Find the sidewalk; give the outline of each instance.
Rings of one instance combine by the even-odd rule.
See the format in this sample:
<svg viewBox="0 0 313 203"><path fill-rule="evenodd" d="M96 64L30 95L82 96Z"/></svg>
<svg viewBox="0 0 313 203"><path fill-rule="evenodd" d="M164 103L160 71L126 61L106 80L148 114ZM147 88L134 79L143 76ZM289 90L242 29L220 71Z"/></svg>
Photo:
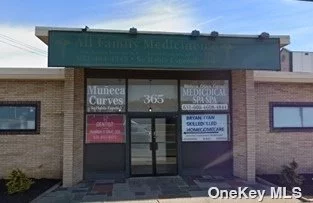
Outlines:
<svg viewBox="0 0 313 203"><path fill-rule="evenodd" d="M191 177L170 176L172 177L156 177L132 178L116 180L103 180L83 182L71 188L59 188L41 198L41 199L35 203L52 203L81 202L128 202L157 203L200 202L258 202L258 199L213 199L208 197L208 188L215 187L226 190L236 189L239 187L248 187L251 189L266 190L265 194L269 195L269 188L266 186L258 183L254 184L250 184L240 179L231 177L227 178L219 176ZM263 202L300 202L296 200L274 200L267 196L266 196Z"/></svg>

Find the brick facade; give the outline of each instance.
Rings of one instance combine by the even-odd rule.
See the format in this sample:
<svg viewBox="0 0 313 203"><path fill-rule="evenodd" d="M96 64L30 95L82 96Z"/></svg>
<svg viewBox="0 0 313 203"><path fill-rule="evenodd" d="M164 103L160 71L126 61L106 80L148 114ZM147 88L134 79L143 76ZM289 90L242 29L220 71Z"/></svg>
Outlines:
<svg viewBox="0 0 313 203"><path fill-rule="evenodd" d="M29 176L35 178L50 178L61 179L62 177L63 121L63 81L33 80L0 80L0 101L41 101L41 107L40 134L10 134L6 135L0 134L0 178L5 178L12 169L18 168L25 172Z"/></svg>
<svg viewBox="0 0 313 203"><path fill-rule="evenodd" d="M63 178L63 186L70 186L77 183L83 178L84 112L84 69L65 68L65 80L0 80L0 101L41 101L41 107L40 134L0 135L0 178L6 177L13 168L20 168L29 176L35 178ZM294 159L299 163L300 172L313 173L313 163L312 159L313 149L313 141L312 132L270 132L269 125L269 102L313 102L313 84L285 83L268 83L254 82L253 71L231 71L231 93L233 157L233 170L235 175L251 182L255 182L255 174L261 174L280 173L281 165L286 164Z"/></svg>
<svg viewBox="0 0 313 203"><path fill-rule="evenodd" d="M242 178L247 180L251 182L255 182L255 103L254 84L253 71L232 71L232 115L233 149L233 158L234 162L233 167L234 175Z"/></svg>
<svg viewBox="0 0 313 203"><path fill-rule="evenodd" d="M63 186L70 186L77 183L83 179L83 154L84 132L84 69L80 69L66 68L65 71L64 94L64 138L63 153L64 153L63 160Z"/></svg>
<svg viewBox="0 0 313 203"><path fill-rule="evenodd" d="M269 102L313 102L313 93L312 95L313 84L279 83L256 83L255 88L257 96L256 97L256 141L256 170L257 174L264 174L279 173L283 164L287 164L293 160L293 158L299 163L299 172L306 173L313 173L313 132L270 132L269 119Z"/></svg>

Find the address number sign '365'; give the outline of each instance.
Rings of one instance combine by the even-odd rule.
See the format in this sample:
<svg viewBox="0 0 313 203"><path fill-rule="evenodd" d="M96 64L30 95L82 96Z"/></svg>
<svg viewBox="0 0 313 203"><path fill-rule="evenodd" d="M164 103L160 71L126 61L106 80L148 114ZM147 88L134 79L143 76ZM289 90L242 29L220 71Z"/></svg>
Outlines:
<svg viewBox="0 0 313 203"><path fill-rule="evenodd" d="M144 95L144 103L147 104L160 104L164 103L164 95L162 94L154 94L150 95Z"/></svg>

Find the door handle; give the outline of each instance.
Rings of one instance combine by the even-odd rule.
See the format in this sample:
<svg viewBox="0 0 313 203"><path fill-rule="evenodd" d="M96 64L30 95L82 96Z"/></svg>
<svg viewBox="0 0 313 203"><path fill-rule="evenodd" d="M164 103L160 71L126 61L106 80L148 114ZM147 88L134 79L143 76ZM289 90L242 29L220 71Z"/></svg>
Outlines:
<svg viewBox="0 0 313 203"><path fill-rule="evenodd" d="M158 143L156 142L151 142L150 144L149 142L150 151L154 150L158 150Z"/></svg>
<svg viewBox="0 0 313 203"><path fill-rule="evenodd" d="M150 147L150 151L154 150L153 149L153 143L151 143L153 142L149 143Z"/></svg>

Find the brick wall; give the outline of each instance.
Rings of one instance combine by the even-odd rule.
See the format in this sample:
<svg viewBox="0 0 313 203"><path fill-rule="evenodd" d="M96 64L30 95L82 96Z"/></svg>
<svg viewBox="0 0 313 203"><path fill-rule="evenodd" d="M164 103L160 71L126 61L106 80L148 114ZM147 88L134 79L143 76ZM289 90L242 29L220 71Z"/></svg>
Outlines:
<svg viewBox="0 0 313 203"><path fill-rule="evenodd" d="M63 186L67 187L73 185L77 183L83 179L83 154L84 132L84 69L80 69L66 68L65 71L64 94L64 142L63 151L64 155L63 160Z"/></svg>
<svg viewBox="0 0 313 203"><path fill-rule="evenodd" d="M0 80L0 101L40 101L41 103L40 134L34 134L4 135L0 134L0 178L7 177L8 173L14 168L19 168L29 176L35 178L62 178L63 122L63 81L24 80Z"/></svg>
<svg viewBox="0 0 313 203"><path fill-rule="evenodd" d="M255 101L254 84L253 71L232 71L232 115L233 149L233 157L234 163L233 165L234 175L247 180L251 182L255 182Z"/></svg>
<svg viewBox="0 0 313 203"><path fill-rule="evenodd" d="M291 162L294 157L299 164L299 172L304 172L313 173L313 132L270 132L269 119L269 102L313 102L313 96L312 92L313 88L313 84L270 83L256 83L255 88L257 93L256 100L256 142L256 172L259 174L279 173L281 169L281 165Z"/></svg>

